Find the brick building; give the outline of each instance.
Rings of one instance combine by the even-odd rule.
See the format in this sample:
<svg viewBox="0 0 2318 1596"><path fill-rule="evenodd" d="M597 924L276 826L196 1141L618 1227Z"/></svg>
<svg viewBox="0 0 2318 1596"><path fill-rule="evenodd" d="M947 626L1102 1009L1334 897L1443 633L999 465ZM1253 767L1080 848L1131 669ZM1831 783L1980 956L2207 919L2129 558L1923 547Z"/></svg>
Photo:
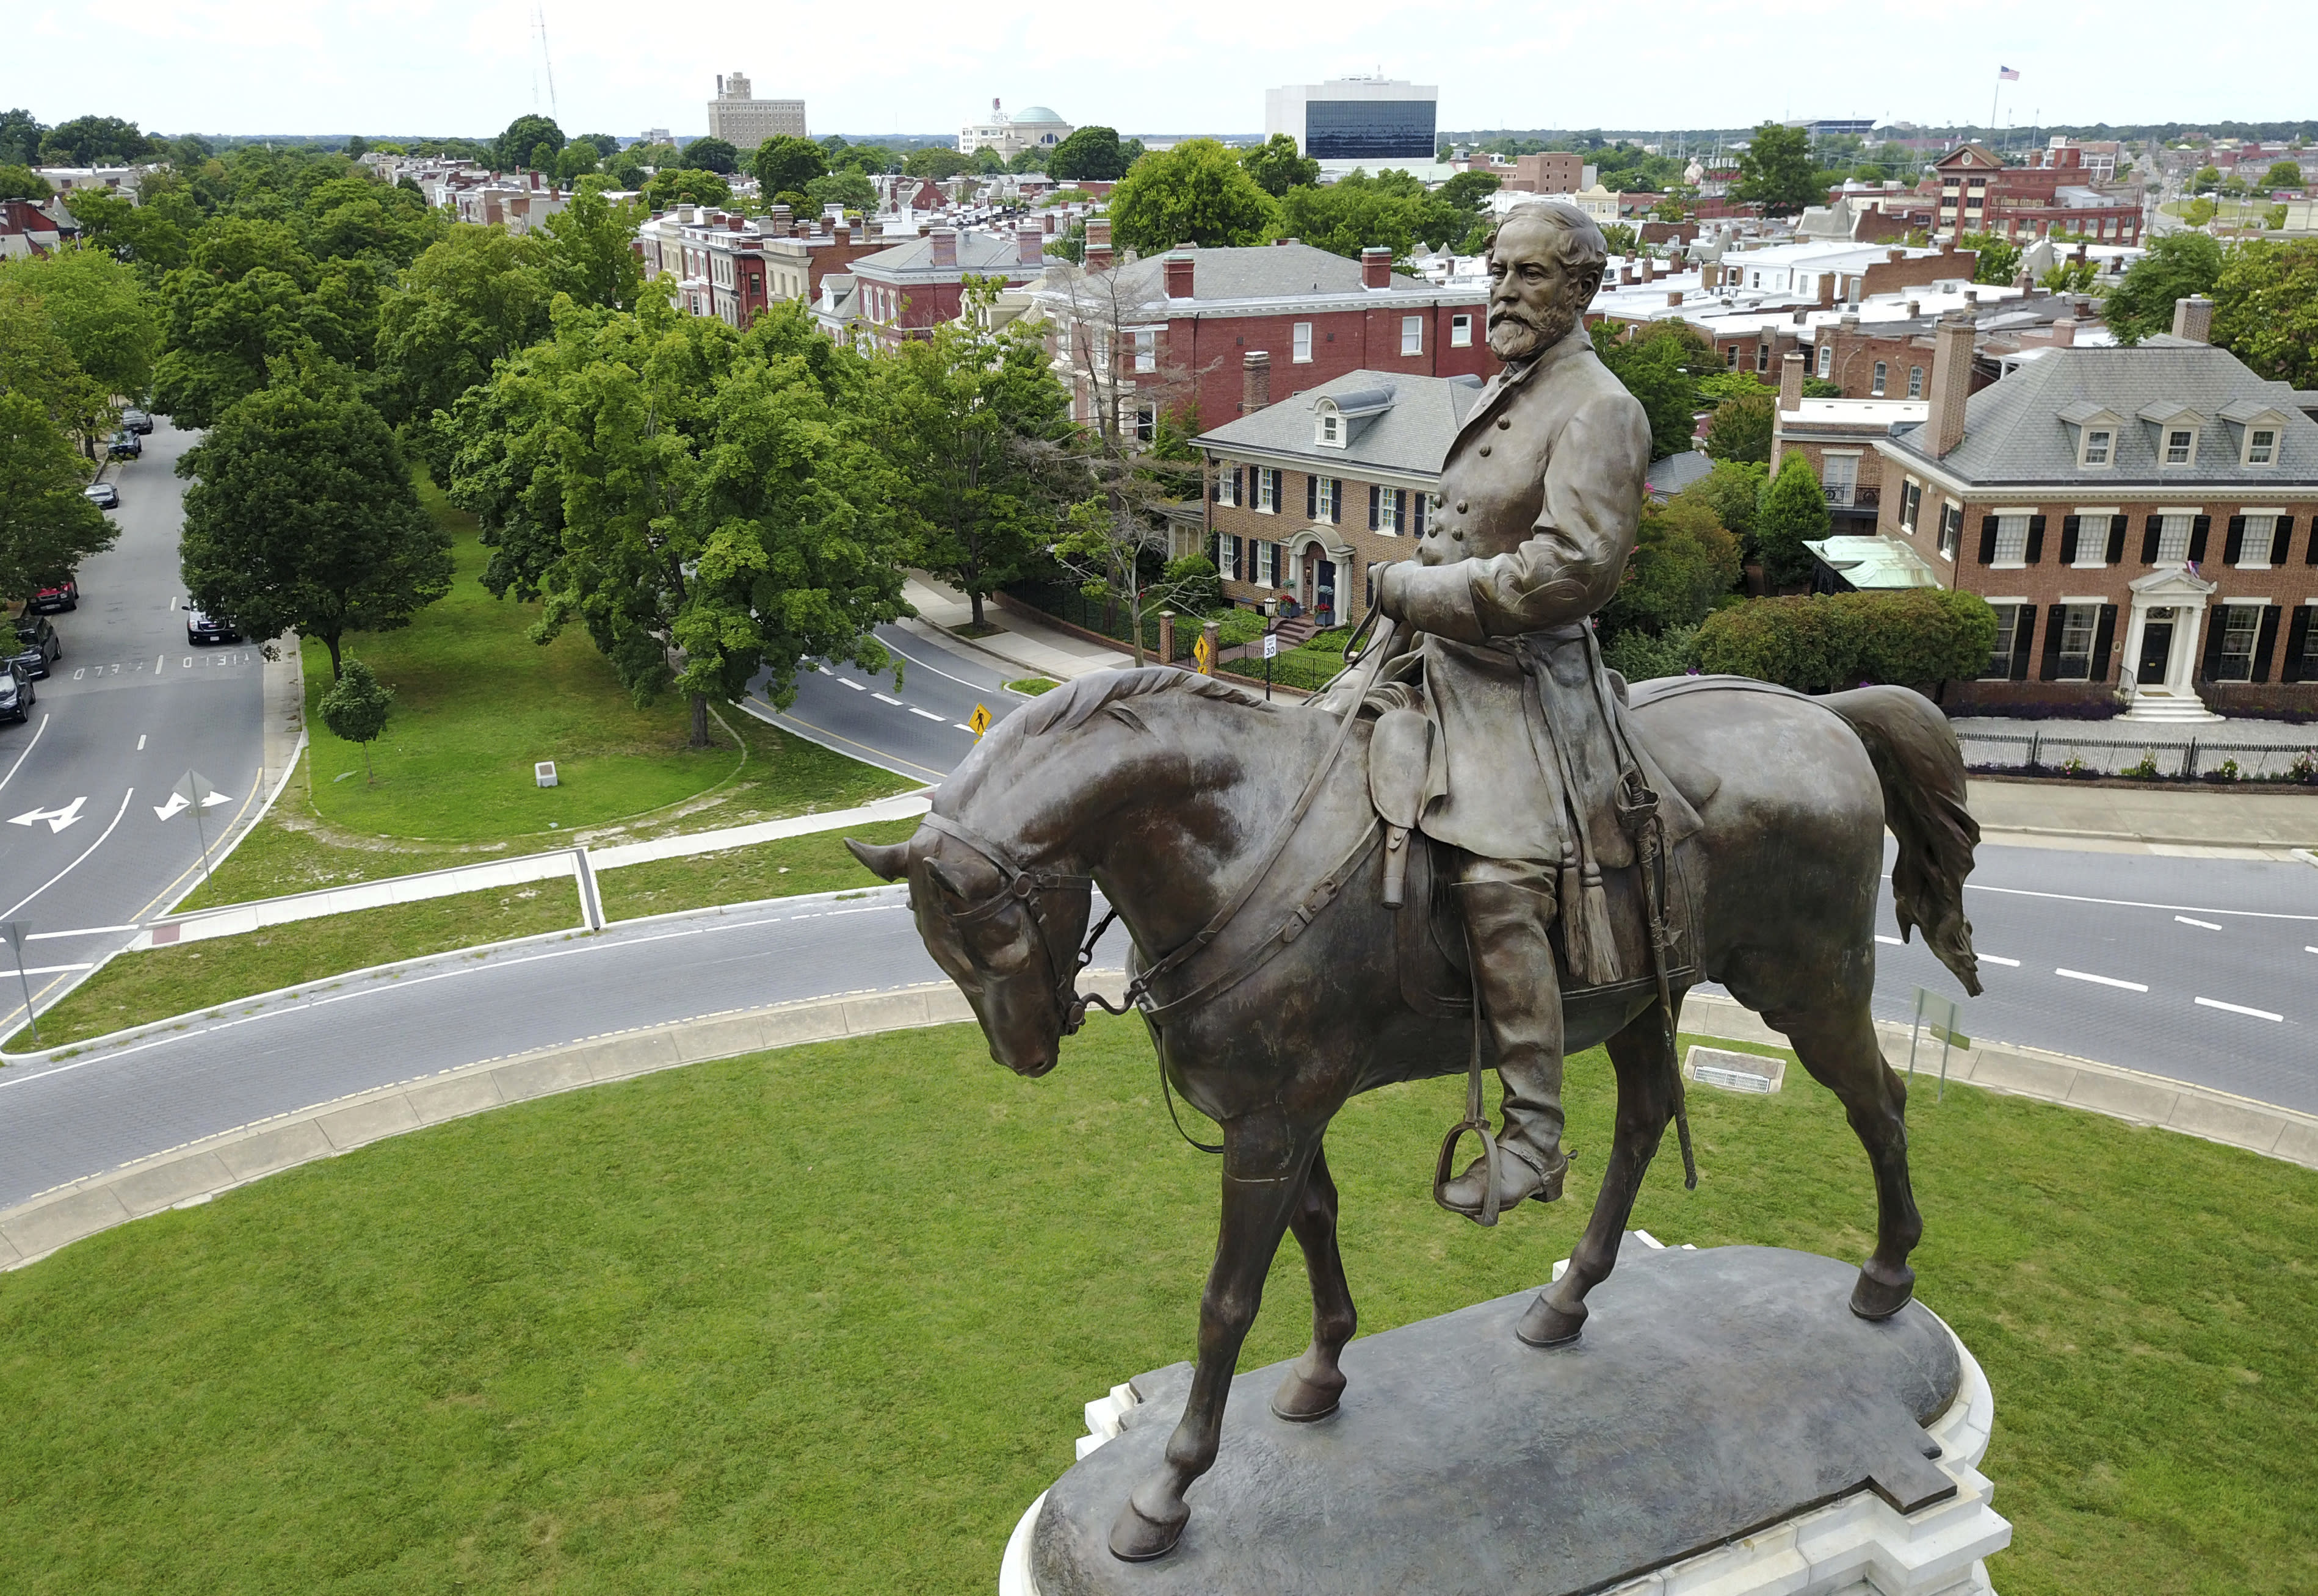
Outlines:
<svg viewBox="0 0 2318 1596"><path fill-rule="evenodd" d="M1568 152L1547 152L1515 157L1511 175L1505 175L1495 165L1487 169L1501 172L1505 189L1539 195L1574 195L1590 183L1583 156Z"/></svg>
<svg viewBox="0 0 2318 1596"><path fill-rule="evenodd" d="M1371 564L1411 558L1434 508L1441 465L1460 424L1485 386L1477 375L1437 379L1390 369L1350 371L1277 402L1269 401L1270 351L1247 351L1242 360L1246 413L1196 439L1207 463L1208 522L1226 595L1238 605L1261 606L1286 596L1324 625L1355 623L1366 613L1367 570Z"/></svg>
<svg viewBox="0 0 2318 1596"><path fill-rule="evenodd" d="M1882 459L1881 533L1909 545L1948 586L1981 594L1997 609L2001 627L1988 676L1964 688L1962 704L2129 703L2131 719L2206 719L2212 712L2318 712L2318 427L2288 386L2261 381L2230 354L2206 345L2211 303L2188 299L2177 309L2176 332L2133 347L2055 347L1978 394L1967 391L1973 326L1961 318L1939 325L1926 420L1875 442Z"/></svg>
<svg viewBox="0 0 2318 1596"><path fill-rule="evenodd" d="M935 327L961 315L966 277L999 279L1012 286L1035 282L1046 270L1045 232L1039 226L1025 226L1011 233L964 232L953 227L935 227L922 236L855 258L846 274L829 274L814 308L815 319L838 341L875 342L891 348L908 339L930 336Z"/></svg>
<svg viewBox="0 0 2318 1596"><path fill-rule="evenodd" d="M1805 399L1801 391L1809 360L1798 352L1783 356L1769 465L1775 475L1785 453L1794 450L1805 455L1822 485L1835 535L1873 533L1880 519L1884 471L1877 443L1898 426L1920 426L1928 417L1928 402L1922 399Z"/></svg>
<svg viewBox="0 0 2318 1596"><path fill-rule="evenodd" d="M778 300L813 300L824 277L885 247L860 237L841 218L826 220L819 231L793 224L786 206L776 206L769 216L753 219L705 207L680 206L670 211L655 213L639 227L635 247L648 280L667 274L672 300L687 313L716 317L732 326L746 327L765 307Z"/></svg>
<svg viewBox="0 0 2318 1596"><path fill-rule="evenodd" d="M2013 239L2038 238L2059 231L2125 246L2140 243L2143 211L2139 193L2108 194L2093 186L2081 148L2073 146L2046 152L2051 163L2030 167L2008 167L1983 145L1967 141L1934 162L1934 179L1938 188L1937 236L1952 238L1961 233L1985 232Z"/></svg>
<svg viewBox="0 0 2318 1596"><path fill-rule="evenodd" d="M1117 394L1122 414L1148 437L1160 414L1188 414L1204 427L1240 413L1246 359L1259 353L1269 356L1269 393L1286 399L1360 370L1431 377L1492 374L1498 364L1487 347L1485 282L1435 283L1393 273L1389 250L1371 248L1358 262L1295 242L1244 248L1180 248L1163 256L1113 265L1107 221L1089 222L1085 272L1058 269L1034 291L1060 374L1073 393L1075 417L1092 420L1105 393Z"/></svg>

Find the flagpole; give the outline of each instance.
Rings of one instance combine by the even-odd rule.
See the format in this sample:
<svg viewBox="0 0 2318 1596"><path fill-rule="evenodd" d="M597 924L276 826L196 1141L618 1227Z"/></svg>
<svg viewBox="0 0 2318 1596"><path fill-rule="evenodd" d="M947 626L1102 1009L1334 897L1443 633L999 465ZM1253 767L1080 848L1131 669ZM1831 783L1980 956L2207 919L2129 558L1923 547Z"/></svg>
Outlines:
<svg viewBox="0 0 2318 1596"><path fill-rule="evenodd" d="M1991 108L1990 126L1991 144L1997 139L1997 115L2002 79L2000 70L1991 92Z"/></svg>

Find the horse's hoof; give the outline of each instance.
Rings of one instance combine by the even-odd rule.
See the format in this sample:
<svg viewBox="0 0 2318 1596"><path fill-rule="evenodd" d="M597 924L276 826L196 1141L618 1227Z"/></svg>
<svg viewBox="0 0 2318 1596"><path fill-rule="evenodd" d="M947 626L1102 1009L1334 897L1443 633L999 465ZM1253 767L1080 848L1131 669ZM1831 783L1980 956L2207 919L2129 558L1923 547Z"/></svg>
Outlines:
<svg viewBox="0 0 2318 1596"><path fill-rule="evenodd" d="M1895 1281L1878 1280L1864 1267L1855 1282L1849 1304L1850 1310L1858 1317L1872 1322L1882 1321L1897 1314L1911 1301L1914 1276L1912 1269L1902 1266L1900 1278Z"/></svg>
<svg viewBox="0 0 2318 1596"><path fill-rule="evenodd" d="M1581 1302L1567 1311L1556 1307L1541 1293L1516 1326L1517 1338L1532 1347L1549 1348L1571 1344L1578 1340L1588 1311Z"/></svg>
<svg viewBox="0 0 2318 1596"><path fill-rule="evenodd" d="M1337 1411L1345 1381L1340 1373L1331 1382L1307 1379L1298 1370L1291 1367L1270 1402L1271 1411L1275 1416L1286 1421L1301 1423L1320 1421Z"/></svg>
<svg viewBox="0 0 2318 1596"><path fill-rule="evenodd" d="M1190 1514L1188 1505L1178 1500L1163 1520L1146 1515L1130 1496L1115 1520L1110 1532L1109 1544L1114 1557L1131 1563L1148 1562L1164 1556L1177 1546Z"/></svg>

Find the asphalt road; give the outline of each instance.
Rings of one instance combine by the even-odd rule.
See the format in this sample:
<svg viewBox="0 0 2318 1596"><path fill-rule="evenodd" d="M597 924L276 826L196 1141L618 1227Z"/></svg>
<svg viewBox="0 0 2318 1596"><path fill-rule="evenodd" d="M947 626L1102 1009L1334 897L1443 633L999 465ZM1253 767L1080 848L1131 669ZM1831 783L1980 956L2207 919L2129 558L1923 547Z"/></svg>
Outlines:
<svg viewBox="0 0 2318 1596"><path fill-rule="evenodd" d="M787 711L776 711L765 696L768 677L759 677L747 702L752 712L825 747L927 784L939 782L963 759L976 740L967 722L977 705L987 708L993 724L1029 700L1003 686L1024 673L1001 668L899 625L877 627L877 636L901 661L903 686L897 693L891 671L876 675L849 665L825 666L799 678L796 698Z"/></svg>
<svg viewBox="0 0 2318 1596"><path fill-rule="evenodd" d="M195 437L158 419L139 459L118 468L120 535L114 547L81 569L79 608L53 617L64 649L24 724L0 728L0 919L20 922L31 935L26 968L36 998L65 984L126 938L133 923L157 911L198 880L204 835L213 842L235 818L256 808L264 749L262 660L254 645L189 646L177 557L183 486L173 467ZM0 955L7 971L0 992L0 1033L22 1023L22 993L13 962ZM189 771L208 778L199 829L188 805L172 803L172 790Z"/></svg>

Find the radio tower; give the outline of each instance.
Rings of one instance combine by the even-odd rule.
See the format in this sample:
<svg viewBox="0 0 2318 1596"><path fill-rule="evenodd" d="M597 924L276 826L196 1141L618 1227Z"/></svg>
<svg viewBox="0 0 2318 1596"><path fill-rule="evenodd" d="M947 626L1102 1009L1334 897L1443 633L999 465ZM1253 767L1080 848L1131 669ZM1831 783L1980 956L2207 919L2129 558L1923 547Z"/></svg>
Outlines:
<svg viewBox="0 0 2318 1596"><path fill-rule="evenodd" d="M535 0L534 23L540 54L548 86L551 119L560 123L560 110L557 103L543 0Z"/></svg>

